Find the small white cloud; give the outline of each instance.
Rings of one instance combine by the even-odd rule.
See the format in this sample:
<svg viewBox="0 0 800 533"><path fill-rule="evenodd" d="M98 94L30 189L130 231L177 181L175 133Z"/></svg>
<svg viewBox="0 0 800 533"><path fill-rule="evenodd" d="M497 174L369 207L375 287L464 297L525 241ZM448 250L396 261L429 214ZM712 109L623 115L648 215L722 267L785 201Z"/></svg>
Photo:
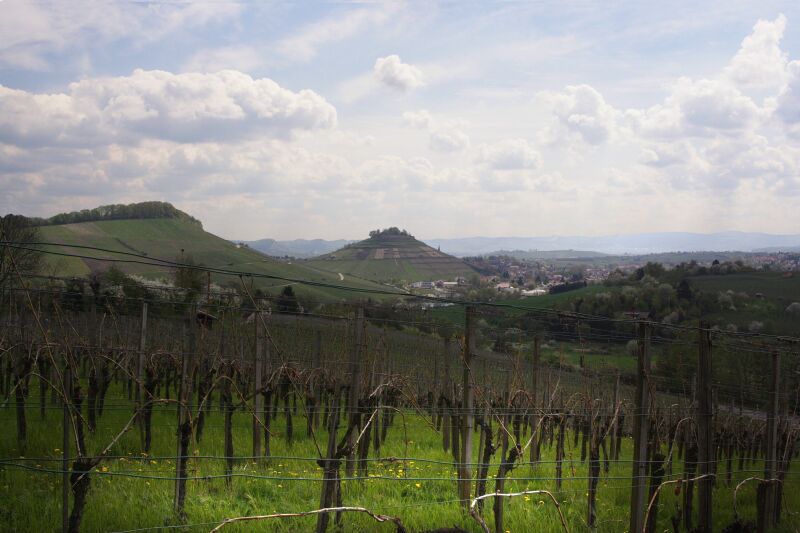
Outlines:
<svg viewBox="0 0 800 533"><path fill-rule="evenodd" d="M418 68L410 64L403 63L398 55L391 55L386 57L378 58L374 65L373 74L378 81L391 88L405 92L420 87L425 83L422 71Z"/></svg>
<svg viewBox="0 0 800 533"><path fill-rule="evenodd" d="M470 141L468 136L462 131L456 128L449 128L445 127L431 131L430 136L430 145L432 149L442 152L455 152L464 150L469 147Z"/></svg>
<svg viewBox="0 0 800 533"><path fill-rule="evenodd" d="M456 121L435 118L426 110L411 112L404 112L403 119L405 123L413 127L427 131L429 135L429 145L431 149L441 152L456 152L466 150L470 145L470 138L461 128L461 124Z"/></svg>
<svg viewBox="0 0 800 533"><path fill-rule="evenodd" d="M507 139L491 144L484 144L479 147L476 162L485 165L489 168L496 170L508 170L537 169L541 167L541 156L537 150L525 139Z"/></svg>
<svg viewBox="0 0 800 533"><path fill-rule="evenodd" d="M421 110L419 111L411 111L403 113L403 119L407 124L417 128L424 129L430 128L433 124L433 118L427 110Z"/></svg>

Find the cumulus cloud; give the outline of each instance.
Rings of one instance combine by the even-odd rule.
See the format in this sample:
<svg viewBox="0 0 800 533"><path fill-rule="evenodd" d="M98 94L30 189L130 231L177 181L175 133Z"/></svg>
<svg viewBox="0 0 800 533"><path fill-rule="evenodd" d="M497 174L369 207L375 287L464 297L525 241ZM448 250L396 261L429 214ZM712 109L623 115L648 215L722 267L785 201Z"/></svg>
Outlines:
<svg viewBox="0 0 800 533"><path fill-rule="evenodd" d="M607 103L601 94L591 86L583 84L574 86L567 86L564 91L559 93L549 92L540 93L539 98L545 101L551 108L553 114L557 120L558 128L562 131L579 138L587 143L595 145L600 144L608 140L614 132L617 115L617 111Z"/></svg>
<svg viewBox="0 0 800 533"><path fill-rule="evenodd" d="M391 88L402 91L406 91L417 88L424 85L424 79L422 71L418 68L412 65L402 62L398 55L390 55L386 57L378 58L374 65L373 74L378 81Z"/></svg>
<svg viewBox="0 0 800 533"><path fill-rule="evenodd" d="M780 49L780 42L783 37L787 20L782 13L773 21L759 20L755 25L751 34L744 39L739 50L724 71L725 76L736 84L744 87L767 88L779 87L784 83L786 76L787 55Z"/></svg>
<svg viewBox="0 0 800 533"><path fill-rule="evenodd" d="M787 67L788 81L781 91L777 98L775 113L776 117L787 127L787 132L794 137L800 137L800 60L794 60Z"/></svg>
<svg viewBox="0 0 800 533"><path fill-rule="evenodd" d="M609 105L599 91L588 85L569 86L560 92L539 93L555 123L544 130L543 137L555 140L571 149L586 145L606 145L604 153L632 151L639 154L640 180L650 180L648 187L663 183L677 190L712 190L729 196L744 188L769 190L792 194L799 193L800 151L775 129L775 125L782 125L789 136L800 136L800 61L790 61L779 46L787 22L782 15L773 21L759 21L726 67L708 77L696 79L681 77L671 84L664 99L648 107L619 110ZM754 90L767 97L759 104L750 93ZM630 167L619 172L629 172Z"/></svg>
<svg viewBox="0 0 800 533"><path fill-rule="evenodd" d="M479 184L482 189L493 192L526 190L553 191L561 187L561 177L541 173L542 157L529 141L519 138L505 139L496 142L482 144L475 149L476 154L474 160L478 167Z"/></svg>
<svg viewBox="0 0 800 533"><path fill-rule="evenodd" d="M429 135L429 145L431 149L441 152L457 152L465 150L470 146L470 138L462 129L462 122L438 118L436 118L426 110L411 112L404 112L403 119L405 123L413 127L427 131Z"/></svg>
<svg viewBox="0 0 800 533"><path fill-rule="evenodd" d="M91 145L115 142L130 143L146 137L185 142L215 140L232 141L256 135L287 137L295 130L306 129L330 128L336 125L336 109L322 97L310 90L294 92L283 88L270 79L255 79L236 71L222 71L211 74L190 73L176 74L163 71L136 70L130 76L110 78L89 78L70 84L67 93L36 94L0 86L0 141L21 145Z"/></svg>
<svg viewBox="0 0 800 533"><path fill-rule="evenodd" d="M507 170L538 169L541 167L542 161L540 153L525 139L507 139L491 144L484 144L477 148L476 162L484 165L493 170Z"/></svg>
<svg viewBox="0 0 800 533"><path fill-rule="evenodd" d="M644 136L655 137L711 136L721 133L737 134L757 126L759 122L767 117L766 111L758 106L752 99L741 92L738 88L723 80L679 78L673 86L670 93L663 103L644 109L631 109L626 112L627 123L635 132Z"/></svg>

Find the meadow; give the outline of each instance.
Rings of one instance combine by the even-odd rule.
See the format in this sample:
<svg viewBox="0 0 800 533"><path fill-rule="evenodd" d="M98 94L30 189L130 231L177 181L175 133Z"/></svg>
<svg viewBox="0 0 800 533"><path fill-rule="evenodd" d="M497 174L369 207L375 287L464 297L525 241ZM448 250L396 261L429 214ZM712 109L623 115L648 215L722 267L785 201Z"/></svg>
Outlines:
<svg viewBox="0 0 800 533"><path fill-rule="evenodd" d="M137 431L126 432L92 476L82 531L209 531L227 517L308 511L319 507L321 473L313 440L307 436L300 416L292 444L286 443L284 418L279 415L272 425L271 457L254 460L250 455L252 423L248 412L235 413L234 438L237 457L232 480L225 481L222 413L213 407L200 442L192 442L185 523L175 518L172 507L175 471L176 409L167 407L157 409L153 416L154 438L151 453L142 455ZM408 410L393 425L378 455L370 457L367 478L343 479L341 496L345 505L362 506L374 512L399 517L410 532L457 526L469 531L481 531L475 521L467 515L456 496L456 472L452 457L442 449L441 437L418 411ZM61 408L49 405L41 419L34 393L29 403L29 435L24 455L20 454L13 431L4 431L0 437L3 460L0 469L0 505L3 531L52 531L58 529L61 515ZM556 495L571 531L586 531L587 485L587 461L581 461L570 431L567 435L562 489L555 489L555 450L545 447L539 464L521 463L511 472L505 488L510 492L545 489ZM597 499L597 531L621 532L627 530L631 483L631 438L623 439L620 460L601 473ZM528 495L506 500L505 529L512 532L538 531L563 532L555 507L545 495ZM115 386L106 401L105 412L95 433L88 435L87 446L93 450L102 449L125 424L133 411L120 386ZM733 490L738 482L764 472L761 460L733 473L731 485L719 480L714 489L716 531L733 521ZM316 518L305 517L232 524L225 531L312 531ZM661 493L658 531L670 530L669 517L682 500L671 485ZM349 513L343 517L344 531L392 531L392 524L378 524L365 516ZM738 492L738 510L743 518L755 519L755 483L749 483ZM786 490L786 509L800 509L800 493L796 490ZM794 531L800 524L796 517L787 516L778 531ZM13 426L13 411L7 403L0 414L6 427ZM489 469L488 488L492 488L499 464L497 453ZM675 454L671 479L681 477L682 463ZM483 513L490 525L493 511L490 499ZM322 430L315 437L322 443L327 439ZM796 488L796 477L788 477Z"/></svg>

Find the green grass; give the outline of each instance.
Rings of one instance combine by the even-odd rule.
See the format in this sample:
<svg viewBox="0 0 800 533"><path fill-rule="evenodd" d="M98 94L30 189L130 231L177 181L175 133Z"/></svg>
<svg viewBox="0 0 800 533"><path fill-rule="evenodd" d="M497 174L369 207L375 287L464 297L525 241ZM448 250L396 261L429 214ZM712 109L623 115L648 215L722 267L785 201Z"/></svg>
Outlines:
<svg viewBox="0 0 800 533"><path fill-rule="evenodd" d="M774 300L789 303L800 300L800 276L796 273L788 276L784 273L778 272L760 272L752 273L710 276L697 276L689 278L692 286L704 291L722 292L730 290L737 292L746 292L753 296L757 293L762 293L766 299Z"/></svg>
<svg viewBox="0 0 800 533"><path fill-rule="evenodd" d="M503 310L512 316L524 313L529 309L549 309L564 308L564 304L578 298L609 290L608 287L598 284L566 292L539 296L504 299L495 302L500 305L509 306ZM442 322L463 326L465 319L465 307L461 305L452 305L433 308L428 313L430 318Z"/></svg>
<svg viewBox="0 0 800 533"><path fill-rule="evenodd" d="M197 262L206 266L251 273L320 282L356 288L386 290L386 287L364 279L348 276L342 280L338 274L316 268L302 262L287 263L273 260L249 248L238 248L232 243L207 232L195 225L176 219L137 219L91 222L41 227L42 241L97 247L141 254L157 259L180 260L182 249ZM47 255L46 272L61 276L84 276L92 271L106 269L110 263L92 259L86 260ZM358 294L335 289L296 285L296 291L300 296L325 301L359 298ZM154 279L172 277L171 269L159 266L117 263L118 267L127 273ZM78 249L65 246L48 248L55 251L73 253L95 257L109 257L113 254ZM254 283L256 287L279 289L288 283L284 281L256 279ZM211 279L216 283L237 282L239 278L214 274Z"/></svg>
<svg viewBox="0 0 800 533"><path fill-rule="evenodd" d="M761 322L765 333L797 336L800 331L797 313L786 313L786 309L792 302L800 302L800 276L796 273L788 275L784 273L761 273L738 274L715 276L700 276L690 278L692 287L713 295L734 291L735 306L709 315L705 318L723 328L730 324L737 326L740 331L747 331L753 321ZM756 293L761 293L764 298L757 298Z"/></svg>
<svg viewBox="0 0 800 533"><path fill-rule="evenodd" d="M190 460L190 476L209 478L189 481L186 509L188 523L196 525L180 531L209 531L216 523L233 516L312 510L319 506L320 469L313 460L317 453L311 439L306 436L303 416L295 417L295 443L287 446L282 415L273 423L272 460L258 464L249 459L238 459L231 485L216 476L223 474L223 462L197 458ZM475 533L480 529L462 510L456 500L455 473L449 455L443 452L439 435L418 416L407 411L405 432L401 416L396 417L380 457L414 457L415 462L371 462L367 480L345 480L342 484L344 505L364 506L376 512L400 517L410 531L457 525ZM115 531L176 525L172 511L175 441L175 408L162 407L154 415L154 442L151 457L141 457L137 431L126 433L110 453L122 457L102 462L100 473L93 474L82 531ZM28 405L29 437L24 460L15 440L13 408L5 407L0 414L7 430L0 434L0 451L5 463L0 468L0 531L55 531L60 523L61 474L45 472L60 469L61 410L48 408L45 420L40 419L35 394ZM557 493L554 480L554 449L544 448L543 463L535 467L520 465L513 471L505 490L546 489L556 493L572 531L585 531L587 469L568 434L563 489ZM598 531L626 532L630 489L630 465L623 461L601 475L598 497ZM561 532L554 508L544 496L507 500L505 530L513 532L536 531ZM119 389L114 388L96 434L88 436L88 447L95 452L110 440L131 414L130 402L121 398ZM191 444L197 456L222 455L222 414L214 408L201 442ZM225 531L313 531L315 518L292 518L228 527ZM714 489L716 531L732 521L732 489L721 480ZM238 411L233 419L236 455L251 454L250 416ZM352 514L344 516L344 531L393 531L392 525L378 524L366 517ZM663 491L657 532L669 529L669 517L677 500L671 485ZM755 519L755 486L752 482L739 492L739 510L745 518ZM786 493L788 509L797 509L800 502L796 479L790 472ZM763 472L759 462L734 475L734 482ZM797 517L784 515L780 531L792 531L800 525ZM631 440L624 440L622 457L626 462L631 456ZM490 499L483 514L493 527ZM490 476L497 473L499 453L494 456ZM22 470L8 463L29 465L33 470ZM681 462L676 460L674 474L681 475ZM494 480L489 479L488 492L494 491ZM322 443L327 439L323 431L317 438ZM288 456L311 458L306 460L284 458ZM146 479L147 475L166 479Z"/></svg>
<svg viewBox="0 0 800 533"><path fill-rule="evenodd" d="M609 290L608 287L601 284L596 284L570 291L552 294L509 300L508 303L517 307L526 308L550 308L561 307L565 303L583 297L592 295Z"/></svg>
<svg viewBox="0 0 800 533"><path fill-rule="evenodd" d="M636 369L637 359L626 352L625 346L618 344L604 345L588 344L584 345L563 342L553 346L545 346L542 350L542 360L547 364L554 367L563 366L569 366L576 370L581 368L581 358L586 368L604 373L612 377L618 370L624 374L634 375ZM656 364L657 356L652 354L651 358L654 365Z"/></svg>

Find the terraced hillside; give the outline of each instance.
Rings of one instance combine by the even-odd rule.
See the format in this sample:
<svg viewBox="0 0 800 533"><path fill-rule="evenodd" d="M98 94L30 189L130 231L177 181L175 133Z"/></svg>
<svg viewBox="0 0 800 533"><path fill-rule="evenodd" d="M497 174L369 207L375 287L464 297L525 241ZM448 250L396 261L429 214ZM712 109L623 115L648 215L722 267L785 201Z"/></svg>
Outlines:
<svg viewBox="0 0 800 533"><path fill-rule="evenodd" d="M93 258L110 257L125 260L124 256L72 247L67 245L91 246L145 255L151 258L179 260L183 249L184 257L190 255L195 262L208 266L257 274L322 282L358 288L387 290L382 286L369 281L316 268L308 263L288 263L276 261L252 249L241 247L203 230L201 225L177 218L155 218L148 219L106 220L44 226L40 228L42 241L64 243L64 246L51 246L50 250L90 256L84 259L46 255L46 273L61 276L81 276L108 268L111 264L115 264L124 272L154 279L172 277L171 269L158 266L129 263L113 263ZM359 294L334 289L298 285L294 288L299 295L320 300L357 299ZM254 286L277 290L288 284L282 280L254 279ZM214 274L211 278L217 283L238 281L236 277Z"/></svg>
<svg viewBox="0 0 800 533"><path fill-rule="evenodd" d="M370 238L349 245L336 251L305 262L305 264L316 268L382 282L395 281L411 282L416 281L452 280L460 276L468 276L476 272L461 260L435 249L407 234L389 230L382 232L373 232Z"/></svg>

